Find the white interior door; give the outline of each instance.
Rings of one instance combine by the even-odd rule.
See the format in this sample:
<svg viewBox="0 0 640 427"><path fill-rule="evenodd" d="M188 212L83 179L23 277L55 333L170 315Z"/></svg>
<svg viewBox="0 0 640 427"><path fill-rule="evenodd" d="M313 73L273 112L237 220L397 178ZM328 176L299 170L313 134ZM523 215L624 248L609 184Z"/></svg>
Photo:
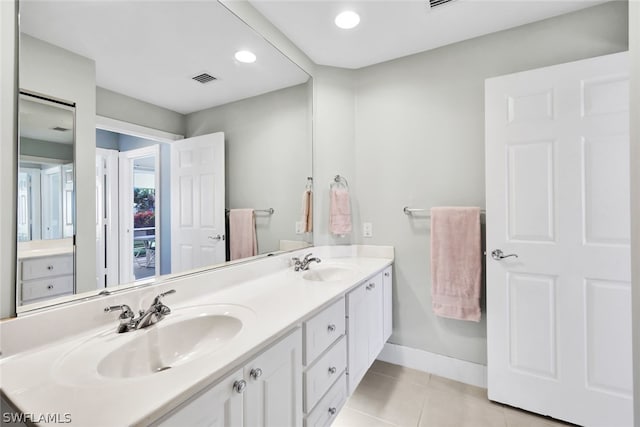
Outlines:
<svg viewBox="0 0 640 427"><path fill-rule="evenodd" d="M63 218L62 209L62 177L61 166L55 166L42 171L42 180L41 184L42 196L42 239L58 239L62 238L62 222Z"/></svg>
<svg viewBox="0 0 640 427"><path fill-rule="evenodd" d="M172 274L208 265L225 262L225 202L224 133L220 132L172 142L171 155L171 217L172 239L171 250Z"/></svg>
<svg viewBox="0 0 640 427"><path fill-rule="evenodd" d="M630 255L628 61L626 52L490 79L486 83L486 141L488 392L490 399L582 425L612 427L632 425L632 393ZM505 255L518 254L500 260L492 259L492 251L500 249Z"/></svg>

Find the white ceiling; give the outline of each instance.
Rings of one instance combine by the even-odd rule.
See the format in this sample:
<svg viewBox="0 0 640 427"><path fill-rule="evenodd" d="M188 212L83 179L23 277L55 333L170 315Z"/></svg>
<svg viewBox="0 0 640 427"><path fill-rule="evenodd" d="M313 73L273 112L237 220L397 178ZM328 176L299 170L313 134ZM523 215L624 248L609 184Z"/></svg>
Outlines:
<svg viewBox="0 0 640 427"><path fill-rule="evenodd" d="M249 0L255 8L269 20L317 64L348 68L359 68L494 32L536 21L606 2L594 0L458 0L430 9L428 1L378 0ZM345 10L353 10L361 16L360 25L353 30L342 30L334 25L335 15Z"/></svg>
<svg viewBox="0 0 640 427"><path fill-rule="evenodd" d="M202 1L106 1L20 0L20 31L96 61L96 81L98 86L181 113L185 114L302 83L308 80L308 75L215 0ZM243 64L233 59L237 50L250 50L256 54L258 60L252 64ZM204 85L190 78L205 71L219 79Z"/></svg>
<svg viewBox="0 0 640 427"><path fill-rule="evenodd" d="M46 141L67 144L72 144L74 139L74 114L70 109L61 106L59 107L34 99L21 97L19 106L20 114L19 118L20 132L20 136L42 141ZM54 130L55 127L60 128L69 129L64 131L60 130Z"/></svg>

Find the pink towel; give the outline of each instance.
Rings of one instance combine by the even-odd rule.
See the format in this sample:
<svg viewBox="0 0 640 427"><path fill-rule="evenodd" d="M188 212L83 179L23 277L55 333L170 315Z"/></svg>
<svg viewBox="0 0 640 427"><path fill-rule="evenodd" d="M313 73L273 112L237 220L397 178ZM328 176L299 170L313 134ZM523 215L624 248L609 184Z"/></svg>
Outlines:
<svg viewBox="0 0 640 427"><path fill-rule="evenodd" d="M481 260L481 242L480 209L476 207L440 207L431 209L431 245L432 307L435 314L439 316L463 320L479 321L481 316L480 301L482 265Z"/></svg>
<svg viewBox="0 0 640 427"><path fill-rule="evenodd" d="M329 231L335 235L343 235L348 234L352 231L351 214L349 196L348 190L343 188L330 188L330 218Z"/></svg>
<svg viewBox="0 0 640 427"><path fill-rule="evenodd" d="M257 255L257 242L254 209L231 209L229 216L229 231L230 259L232 260L249 257Z"/></svg>

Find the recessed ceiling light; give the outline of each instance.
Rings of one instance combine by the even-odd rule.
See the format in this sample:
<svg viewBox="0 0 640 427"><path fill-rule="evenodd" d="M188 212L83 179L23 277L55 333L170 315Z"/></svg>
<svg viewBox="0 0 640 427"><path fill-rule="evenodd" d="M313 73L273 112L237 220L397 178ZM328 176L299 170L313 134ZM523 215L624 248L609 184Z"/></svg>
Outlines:
<svg viewBox="0 0 640 427"><path fill-rule="evenodd" d="M351 29L355 27L359 24L360 20L360 16L356 13L352 11L344 11L336 16L335 20L335 24L340 28L345 29Z"/></svg>
<svg viewBox="0 0 640 427"><path fill-rule="evenodd" d="M252 63L256 61L256 55L253 53L249 51L243 50L244 51L239 51L235 53L235 57L239 62L248 63Z"/></svg>

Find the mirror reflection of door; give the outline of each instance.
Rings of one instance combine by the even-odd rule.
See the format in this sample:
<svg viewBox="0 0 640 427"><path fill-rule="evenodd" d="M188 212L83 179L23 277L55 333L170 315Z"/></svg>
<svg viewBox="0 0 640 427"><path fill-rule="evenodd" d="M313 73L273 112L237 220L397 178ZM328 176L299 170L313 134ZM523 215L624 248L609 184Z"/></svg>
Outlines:
<svg viewBox="0 0 640 427"><path fill-rule="evenodd" d="M120 184L120 267L121 283L125 283L152 278L159 274L159 267L160 257L155 256L159 251L159 233L155 225L160 221L159 202L159 146L154 146L120 152L119 180Z"/></svg>

